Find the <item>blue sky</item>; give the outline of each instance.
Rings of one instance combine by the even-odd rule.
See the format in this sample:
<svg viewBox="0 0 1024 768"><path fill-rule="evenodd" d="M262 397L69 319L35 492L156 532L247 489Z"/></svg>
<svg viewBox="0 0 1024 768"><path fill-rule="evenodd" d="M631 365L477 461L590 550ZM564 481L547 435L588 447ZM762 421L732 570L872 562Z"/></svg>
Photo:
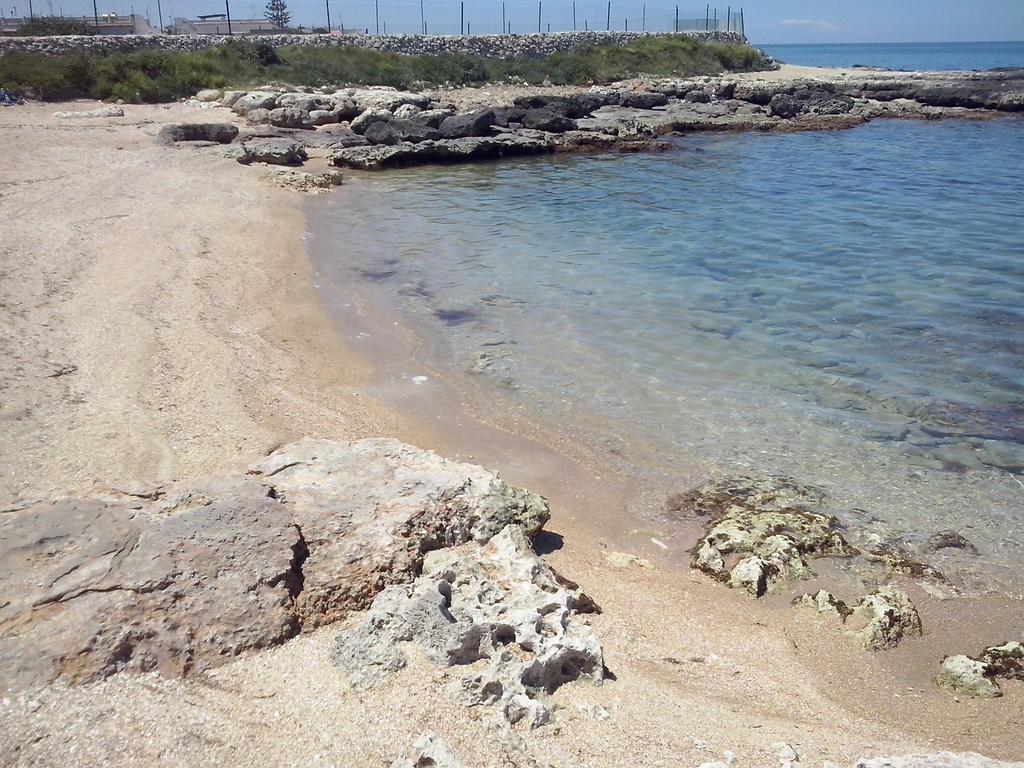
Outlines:
<svg viewBox="0 0 1024 768"><path fill-rule="evenodd" d="M742 4L747 35L756 43L843 42L875 42L1024 40L1024 0L737 0ZM326 1L331 3L332 20L353 27L376 29L375 0L288 0L296 23L324 25ZM611 27L637 29L645 22L648 29L672 29L675 12L674 0L612 0ZM381 22L392 32L417 32L420 26L420 0L377 0ZM465 19L473 32L495 33L501 28L501 0L465 0ZM423 0L429 32L455 33L459 32L459 0ZM173 17L223 12L224 0L160 0L165 23ZM537 31L538 0L505 0L506 20L513 22L513 32ZM572 0L541 0L541 28L556 30L572 29ZM576 26L604 29L607 21L607 0L576 0ZM142 13L157 22L157 0L97 0L99 12ZM36 13L62 11L66 14L92 14L92 0L32 0ZM230 0L233 17L261 17L265 0ZM681 18L703 16L705 4L688 0L679 0ZM19 15L28 12L28 0L0 0L6 16L16 7ZM719 12L723 17L728 4L720 3Z"/></svg>

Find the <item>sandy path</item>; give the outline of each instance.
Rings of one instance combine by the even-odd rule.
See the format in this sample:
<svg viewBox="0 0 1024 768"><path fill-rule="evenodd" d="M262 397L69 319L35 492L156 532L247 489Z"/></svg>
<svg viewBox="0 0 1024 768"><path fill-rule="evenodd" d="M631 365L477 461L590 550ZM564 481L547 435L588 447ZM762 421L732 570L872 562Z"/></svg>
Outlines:
<svg viewBox="0 0 1024 768"><path fill-rule="evenodd" d="M5 156L0 188L0 299L5 317L0 338L1 488L6 499L47 493L51 488L195 474L241 464L276 443L303 434L337 437L395 433L409 440L427 432L353 393L373 372L341 347L316 302L301 242L300 195L262 185L257 173L206 151L155 148L156 121L205 118L183 107L129 107L122 121L58 121L51 106L0 109ZM611 569L598 534L574 520L578 511L563 503L551 526L565 542L549 559L568 576L581 582L605 610L593 620L617 680L603 686L567 685L556 694L557 724L528 736L524 748L492 725L493 712L457 707L439 692L452 674L416 663L373 694L353 692L329 662L331 627L185 682L124 675L77 689L55 687L0 701L0 765L96 765L140 766L387 765L425 727L440 732L467 766L694 766L734 750L738 768L776 765L772 742L789 741L812 767L827 758L848 766L859 755L970 748L1003 758L1024 757L1023 685L1008 685L1004 700L961 703L898 668L915 665L915 645L883 658L860 651L813 614L751 601L692 572L665 567ZM943 605L922 602L926 626L941 622Z"/></svg>
<svg viewBox="0 0 1024 768"><path fill-rule="evenodd" d="M0 109L4 161L0 185L0 302L6 319L0 332L0 421L6 438L0 444L0 503L80 484L196 474L240 463L275 444L305 434L343 437L390 433L398 422L393 416L364 406L351 391L368 369L337 346L332 331L315 306L308 265L301 250L302 219L292 193L260 183L255 172L210 153L156 148L154 120L197 119L196 110L180 107L126 107L127 117L116 120L54 119L52 104Z"/></svg>

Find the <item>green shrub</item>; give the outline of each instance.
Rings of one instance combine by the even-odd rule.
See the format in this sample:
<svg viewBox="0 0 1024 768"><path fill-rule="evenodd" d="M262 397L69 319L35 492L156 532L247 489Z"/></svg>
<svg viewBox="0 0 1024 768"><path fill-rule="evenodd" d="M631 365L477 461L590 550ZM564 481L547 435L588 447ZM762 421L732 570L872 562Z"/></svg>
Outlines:
<svg viewBox="0 0 1024 768"><path fill-rule="evenodd" d="M131 102L166 102L186 97L203 88L242 87L268 81L310 86L355 84L392 86L400 88L436 85L469 86L510 80L538 84L547 81L563 85L603 83L644 74L660 76L688 76L769 68L770 63L758 50L745 46L703 43L689 37L642 38L621 46L597 46L541 57L501 59L455 54L436 56L410 56L352 47L311 48L295 47L277 50L264 43L236 40L220 47L193 52L145 50L128 53L96 53L61 56L15 52L0 57L0 88L31 97L57 99L88 95L95 98Z"/></svg>

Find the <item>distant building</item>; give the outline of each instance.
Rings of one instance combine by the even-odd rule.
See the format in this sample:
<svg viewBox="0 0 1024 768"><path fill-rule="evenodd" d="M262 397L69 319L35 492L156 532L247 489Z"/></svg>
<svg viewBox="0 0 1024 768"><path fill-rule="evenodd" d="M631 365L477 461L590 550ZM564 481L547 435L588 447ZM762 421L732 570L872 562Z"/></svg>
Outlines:
<svg viewBox="0 0 1024 768"><path fill-rule="evenodd" d="M191 35L228 35L228 23L226 15L218 14L195 19L175 18L173 28L174 34ZM231 33L236 35L257 34L269 34L280 31L272 23L265 19L236 19L232 18L230 24Z"/></svg>
<svg viewBox="0 0 1024 768"><path fill-rule="evenodd" d="M81 20L91 28L96 30L95 34L108 35L157 34L158 30L150 24L149 20L138 14L125 15L125 16L108 13L99 15L97 24L94 16L82 16ZM28 22L29 18L0 17L0 35L11 36L17 36L21 26Z"/></svg>

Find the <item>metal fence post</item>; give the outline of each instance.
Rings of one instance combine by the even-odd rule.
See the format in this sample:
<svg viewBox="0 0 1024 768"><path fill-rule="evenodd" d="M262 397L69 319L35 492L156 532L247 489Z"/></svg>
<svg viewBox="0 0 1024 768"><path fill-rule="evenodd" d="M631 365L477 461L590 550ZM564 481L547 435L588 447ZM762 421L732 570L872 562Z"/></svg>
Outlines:
<svg viewBox="0 0 1024 768"><path fill-rule="evenodd" d="M537 32L541 34L542 28L541 30L542 22L542 0L538 0L538 19Z"/></svg>
<svg viewBox="0 0 1024 768"><path fill-rule="evenodd" d="M576 31L577 27L576 20L576 5L575 0L573 0L572 5L573 27L573 31Z"/></svg>
<svg viewBox="0 0 1024 768"><path fill-rule="evenodd" d="M421 22L422 31L425 36L427 34L427 30L425 21L424 6L423 0L420 0Z"/></svg>
<svg viewBox="0 0 1024 768"><path fill-rule="evenodd" d="M460 2L460 35L464 35L464 2Z"/></svg>
<svg viewBox="0 0 1024 768"><path fill-rule="evenodd" d="M678 34L679 30L679 8L676 4L675 10L674 32Z"/></svg>
<svg viewBox="0 0 1024 768"><path fill-rule="evenodd" d="M709 23L710 25L710 8L709 3L706 7L705 31L708 31L710 28Z"/></svg>
<svg viewBox="0 0 1024 768"><path fill-rule="evenodd" d="M326 9L327 27L327 31L329 35L331 30L330 8L329 4L330 0L325 0Z"/></svg>
<svg viewBox="0 0 1024 768"><path fill-rule="evenodd" d="M226 13L226 17L228 28L228 35L231 36L233 35L232 28L230 12L229 0L225 0Z"/></svg>
<svg viewBox="0 0 1024 768"><path fill-rule="evenodd" d="M611 4L611 0L608 0L607 7L606 27L606 31L610 31L610 18Z"/></svg>
<svg viewBox="0 0 1024 768"><path fill-rule="evenodd" d="M379 0L375 0L375 14L376 34L380 35L380 29L379 6Z"/></svg>
<svg viewBox="0 0 1024 768"><path fill-rule="evenodd" d="M644 3L642 6L642 32L646 32L646 6Z"/></svg>

